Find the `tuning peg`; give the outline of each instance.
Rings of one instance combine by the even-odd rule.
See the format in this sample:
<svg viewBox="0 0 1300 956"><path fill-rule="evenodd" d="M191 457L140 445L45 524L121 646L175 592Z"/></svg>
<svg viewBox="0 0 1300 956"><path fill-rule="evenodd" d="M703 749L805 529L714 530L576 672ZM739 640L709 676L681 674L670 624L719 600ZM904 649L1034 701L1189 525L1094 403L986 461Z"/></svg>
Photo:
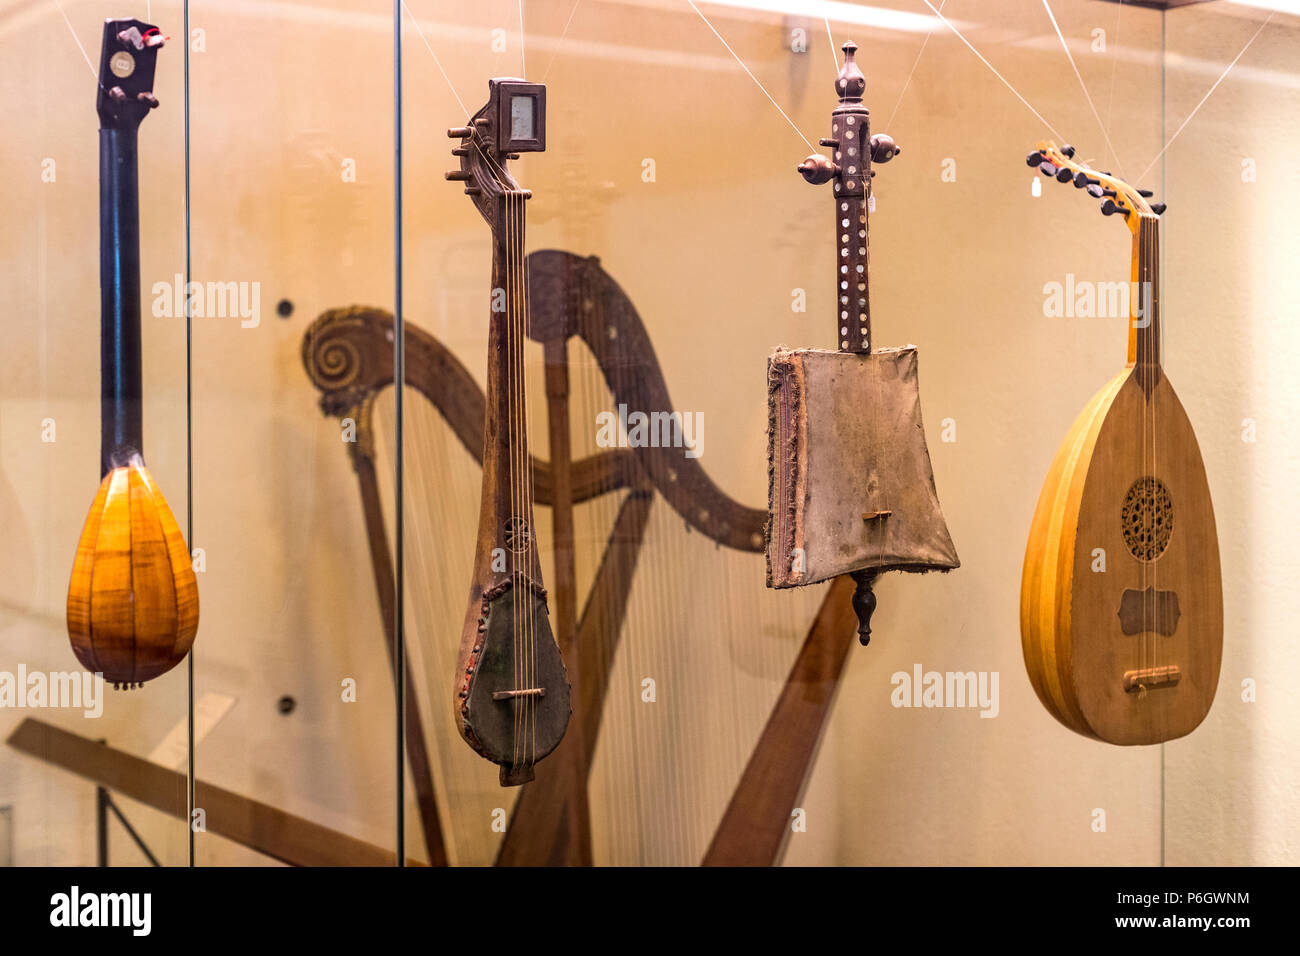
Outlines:
<svg viewBox="0 0 1300 956"><path fill-rule="evenodd" d="M795 169L811 184L821 184L830 180L839 171L839 167L834 164L826 156L819 154L813 154L804 159Z"/></svg>
<svg viewBox="0 0 1300 956"><path fill-rule="evenodd" d="M476 196L480 194L482 190L477 186L472 185L465 187L464 194L470 196Z"/></svg>
<svg viewBox="0 0 1300 956"><path fill-rule="evenodd" d="M1039 151L1035 151L1028 154L1026 158L1026 164L1031 167L1037 167L1044 161L1045 157Z"/></svg>
<svg viewBox="0 0 1300 956"><path fill-rule="evenodd" d="M156 109L159 105L159 101L153 93L144 91L137 94L137 99L142 102L148 105L150 109Z"/></svg>
<svg viewBox="0 0 1300 956"><path fill-rule="evenodd" d="M1167 210L1167 204L1163 202L1158 202L1150 204L1151 210L1157 215L1161 215Z"/></svg>
<svg viewBox="0 0 1300 956"><path fill-rule="evenodd" d="M1119 213L1127 217L1129 211L1115 203L1113 199L1108 198L1102 204L1100 208L1103 215L1108 216Z"/></svg>
<svg viewBox="0 0 1300 956"><path fill-rule="evenodd" d="M449 181L470 181L471 175L468 171L460 170L452 170L445 173L445 179Z"/></svg>
<svg viewBox="0 0 1300 956"><path fill-rule="evenodd" d="M1098 181L1090 177L1084 171L1079 171L1073 176L1074 185L1078 188L1083 188L1090 185L1098 184Z"/></svg>
<svg viewBox="0 0 1300 956"><path fill-rule="evenodd" d="M467 138L473 135L474 129L470 127L455 127L447 129L447 137L455 139L462 139Z"/></svg>
<svg viewBox="0 0 1300 956"><path fill-rule="evenodd" d="M1058 173L1058 168L1048 160L1044 159L1038 165L1038 171L1045 176L1054 176Z"/></svg>
<svg viewBox="0 0 1300 956"><path fill-rule="evenodd" d="M1100 199L1104 197L1105 191L1101 185L1095 181L1086 186L1088 192L1092 197Z"/></svg>
<svg viewBox="0 0 1300 956"><path fill-rule="evenodd" d="M829 138L821 138L819 141L819 145L824 147L837 148L840 146L840 140Z"/></svg>
<svg viewBox="0 0 1300 956"><path fill-rule="evenodd" d="M1065 183L1071 182L1073 179L1073 174L1067 167L1060 167L1055 175L1058 182Z"/></svg>
<svg viewBox="0 0 1300 956"><path fill-rule="evenodd" d="M1144 189L1138 189L1137 191L1140 196L1144 198L1150 198L1154 195L1153 191Z"/></svg>
<svg viewBox="0 0 1300 956"><path fill-rule="evenodd" d="M115 103L120 104L126 101L126 95L120 86L114 86L108 90L108 96Z"/></svg>
<svg viewBox="0 0 1300 956"><path fill-rule="evenodd" d="M125 46L132 46L138 50L144 49L145 43L144 38L140 31L137 27L133 26L117 33L117 39Z"/></svg>
<svg viewBox="0 0 1300 956"><path fill-rule="evenodd" d="M453 147L451 151L452 155L460 157L461 156L469 155L469 147L463 146Z"/></svg>
<svg viewBox="0 0 1300 956"><path fill-rule="evenodd" d="M1066 144L1061 147L1061 153L1068 158L1072 158L1075 156L1076 150L1072 145Z"/></svg>
<svg viewBox="0 0 1300 956"><path fill-rule="evenodd" d="M872 162L877 163L885 163L889 161L901 152L901 148L890 135L881 133L872 135L869 142Z"/></svg>

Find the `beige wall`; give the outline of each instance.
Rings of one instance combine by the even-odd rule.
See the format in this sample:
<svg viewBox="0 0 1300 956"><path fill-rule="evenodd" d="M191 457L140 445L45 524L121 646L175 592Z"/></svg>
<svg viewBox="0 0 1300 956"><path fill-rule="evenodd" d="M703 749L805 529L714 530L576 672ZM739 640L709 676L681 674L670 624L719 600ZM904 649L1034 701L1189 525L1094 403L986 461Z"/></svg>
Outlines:
<svg viewBox="0 0 1300 956"><path fill-rule="evenodd" d="M1296 759L1287 743L1300 717L1288 688L1296 675L1290 490L1297 475L1293 374L1300 336L1287 319L1297 294L1295 270L1296 20L1275 18L1163 157L1142 182L1166 199L1166 364L1201 440L1219 522L1227 612L1220 696L1202 728L1165 748L1118 749L1059 728L1033 696L1020 659L1017 612L1024 539L1047 463L1077 410L1123 362L1123 320L1044 318L1044 282L1125 276L1127 234L1076 190L1046 182L1036 199L1022 157L1048 130L952 35L833 25L859 43L874 123L905 146L900 159L879 171L872 268L876 341L919 346L926 429L942 502L964 566L953 575L886 579L870 649L854 648L806 795L807 831L791 836L787 863L1159 863L1271 863L1295 862ZM392 309L391 6L385 3L192 3L207 49L192 56L193 263L196 279L261 282L262 324L198 320L194 364L194 544L206 550L195 691L233 696L237 704L197 750L199 776L376 843L392 842L392 700L355 486L335 423L320 416L298 355L303 329L324 309L358 302ZM831 345L829 199L792 173L808 148L685 3L585 0L563 32L573 4L536 0L527 6L527 76L549 84L549 151L517 164L533 199L529 246L597 254L645 318L677 408L705 415L707 471L732 496L754 506L765 500L764 364L774 344ZM11 121L0 171L16 188L0 245L13 322L0 380L0 668L69 668L62 607L71 552L93 490L98 435L93 83L58 11L0 4L0 47L11 59L40 36L39 84L4 82L36 98L28 122ZM821 594L765 591L760 557L716 550L658 501L633 592L590 787L598 861L694 862L704 848ZM1160 15L1101 3L1061 0L1052 5L1118 156L1108 158L1103 136L1040 4L951 0L943 10L1046 120L1100 165L1138 175L1262 22L1221 2L1167 15L1163 104ZM449 728L450 664L468 573L479 478L469 458L413 398L408 617L454 859L492 859L491 811L510 798ZM406 42L406 312L483 378L488 234L467 201L441 178L458 103L408 19ZM701 6L809 141L827 133L834 71L824 23ZM184 268L180 37L159 58L159 109L141 131L145 286ZM0 804L13 803L18 863L86 862L94 849L89 785L0 750ZM520 73L516 4L493 0L452 21L443 7L409 3L468 110L481 103L489 76ZM178 515L185 511L184 330L180 321L145 316L148 461ZM88 721L56 711L38 715L145 755L185 713L185 675L176 671ZM998 672L1000 714L892 708L890 674L924 668ZM575 449L594 450L594 413L608 402L584 353L574 349ZM579 509L579 577L588 582L618 501ZM151 843L173 863L185 859L184 827L133 807ZM93 59L108 3L64 3ZM221 839L202 837L200 862L258 862ZM154 3L167 34L180 35L178 6ZM809 53L789 53L789 30L807 28ZM58 182L39 183L41 158L57 158ZM358 703L338 700L343 678L358 680ZM57 419L58 442L38 441L45 416ZM659 703L640 702L644 677L657 680ZM1258 181L1241 182L1241 159L1257 160ZM791 313L794 288L807 290L808 313ZM1092 29L1106 29L1107 52L1089 51ZM1242 419L1256 420L1258 441L1242 442ZM506 52L491 52L492 28L505 29ZM1257 682L1258 703L1241 701L1245 678ZM299 701L290 717L275 711L283 693ZM356 159L357 183L341 180L343 160ZM280 297L296 305L288 321L273 314ZM942 420L953 419L957 441L940 441ZM1092 831L1094 809L1106 811L1106 833ZM0 710L0 735L23 715ZM532 435L545 434L539 400Z"/></svg>

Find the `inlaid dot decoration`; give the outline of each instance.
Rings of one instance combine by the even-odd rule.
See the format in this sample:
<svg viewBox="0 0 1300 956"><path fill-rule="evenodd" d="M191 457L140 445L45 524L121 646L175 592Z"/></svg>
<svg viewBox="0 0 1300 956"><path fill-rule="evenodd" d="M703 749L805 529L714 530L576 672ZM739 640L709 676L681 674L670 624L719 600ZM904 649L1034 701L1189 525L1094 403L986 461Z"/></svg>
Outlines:
<svg viewBox="0 0 1300 956"><path fill-rule="evenodd" d="M1174 518L1172 499L1167 487L1159 479L1149 476L1145 476L1135 481L1126 494L1121 512L1121 523L1125 544L1136 559L1143 561L1153 561L1166 550L1172 533Z"/></svg>

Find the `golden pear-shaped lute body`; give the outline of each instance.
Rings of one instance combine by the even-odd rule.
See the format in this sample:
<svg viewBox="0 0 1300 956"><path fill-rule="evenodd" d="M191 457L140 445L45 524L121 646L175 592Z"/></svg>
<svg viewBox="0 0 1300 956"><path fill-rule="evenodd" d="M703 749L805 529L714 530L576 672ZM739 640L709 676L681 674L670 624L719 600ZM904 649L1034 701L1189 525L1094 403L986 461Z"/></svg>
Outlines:
<svg viewBox="0 0 1300 956"><path fill-rule="evenodd" d="M131 687L167 672L186 656L196 636L199 608L197 583L186 542L168 505L142 461L137 458L128 465L114 468L104 477L81 533L68 592L67 625L73 650L82 665L118 686Z"/></svg>

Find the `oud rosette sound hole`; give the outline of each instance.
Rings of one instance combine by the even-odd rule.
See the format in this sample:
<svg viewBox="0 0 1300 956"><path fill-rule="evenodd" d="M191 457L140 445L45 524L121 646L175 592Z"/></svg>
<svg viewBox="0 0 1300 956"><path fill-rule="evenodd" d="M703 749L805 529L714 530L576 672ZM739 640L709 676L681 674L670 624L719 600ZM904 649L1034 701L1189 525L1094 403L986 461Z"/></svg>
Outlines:
<svg viewBox="0 0 1300 956"><path fill-rule="evenodd" d="M1130 487L1123 504L1121 518L1125 542L1131 553L1141 561L1151 561L1160 556L1168 546L1173 526L1173 508L1171 495L1164 483L1153 477L1145 476L1140 478Z"/></svg>

